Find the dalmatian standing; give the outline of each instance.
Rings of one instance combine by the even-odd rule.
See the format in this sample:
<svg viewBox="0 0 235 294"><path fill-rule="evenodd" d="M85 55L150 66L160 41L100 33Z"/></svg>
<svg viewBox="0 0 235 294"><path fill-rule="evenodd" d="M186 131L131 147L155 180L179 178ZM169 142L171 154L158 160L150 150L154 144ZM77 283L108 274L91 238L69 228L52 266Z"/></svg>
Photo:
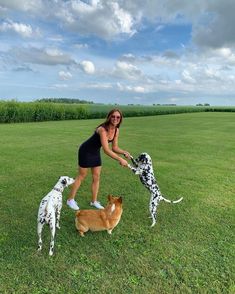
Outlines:
<svg viewBox="0 0 235 294"><path fill-rule="evenodd" d="M37 227L37 231L39 240L38 241L38 251L42 250L42 239L41 237L44 224L48 224L50 228L51 232L51 239L50 246L49 255L52 256L54 252L54 240L55 236L56 228L60 229L59 222L60 218L60 214L62 206L62 193L66 187L74 183L74 179L67 176L61 176L58 181L54 187L41 201L38 212Z"/></svg>
<svg viewBox="0 0 235 294"><path fill-rule="evenodd" d="M152 223L151 228L155 225L157 217L157 207L160 201L163 200L166 202L171 203L176 203L180 202L183 198L183 197L175 201L172 201L167 199L163 197L161 193L155 177L153 169L152 162L150 155L146 153L141 153L138 158L134 159L135 158L131 157L132 162L134 166L128 165L128 167L135 173L133 174L139 175L141 181L144 186L150 191L151 195L149 206L149 210L151 215L152 221Z"/></svg>

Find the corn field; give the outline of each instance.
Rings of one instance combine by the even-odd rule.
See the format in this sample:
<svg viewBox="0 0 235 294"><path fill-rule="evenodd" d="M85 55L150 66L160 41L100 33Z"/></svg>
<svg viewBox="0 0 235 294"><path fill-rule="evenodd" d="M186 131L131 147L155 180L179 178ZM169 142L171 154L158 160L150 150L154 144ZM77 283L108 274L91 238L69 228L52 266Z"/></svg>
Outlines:
<svg viewBox="0 0 235 294"><path fill-rule="evenodd" d="M106 116L107 112L113 108L119 108L125 117L150 116L159 115L174 114L192 112L204 112L208 111L223 112L235 112L235 107L227 107L195 106L163 106L157 105L155 106L134 105L115 105L93 104L71 104L40 102L28 102L6 101L0 101L0 123L34 122L46 121L69 120L103 118Z"/></svg>

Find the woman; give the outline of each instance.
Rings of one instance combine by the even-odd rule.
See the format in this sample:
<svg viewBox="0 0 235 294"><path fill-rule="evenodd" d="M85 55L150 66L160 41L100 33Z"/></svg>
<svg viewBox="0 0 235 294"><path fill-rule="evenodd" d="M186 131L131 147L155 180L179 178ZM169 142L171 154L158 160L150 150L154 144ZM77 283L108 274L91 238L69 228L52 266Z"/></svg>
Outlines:
<svg viewBox="0 0 235 294"><path fill-rule="evenodd" d="M74 198L82 182L86 178L89 167L91 168L92 178L92 183L91 187L92 193L92 197L90 205L95 207L99 209L105 208L97 201L97 197L99 189L99 183L101 171L101 159L100 152L101 146L105 153L112 158L118 161L121 166L125 167L128 165L127 161L119 156L118 154L123 154L126 158L130 158L130 154L126 151L119 148L118 146L119 128L122 122L123 117L121 111L117 109L112 109L108 114L105 122L98 126L92 136L80 146L78 154L78 158L79 172L77 176L73 185L67 201L67 205L74 210L78 210L79 208ZM113 145L111 150L109 146L110 142Z"/></svg>

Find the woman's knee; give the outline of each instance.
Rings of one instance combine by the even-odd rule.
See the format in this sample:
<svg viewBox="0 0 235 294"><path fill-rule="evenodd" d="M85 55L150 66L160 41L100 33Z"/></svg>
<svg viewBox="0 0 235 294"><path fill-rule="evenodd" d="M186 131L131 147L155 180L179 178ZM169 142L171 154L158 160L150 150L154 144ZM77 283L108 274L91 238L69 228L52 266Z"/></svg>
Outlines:
<svg viewBox="0 0 235 294"><path fill-rule="evenodd" d="M79 173L75 179L75 182L79 183L77 182L82 182L86 177L87 176L87 172L82 171L84 172L79 172Z"/></svg>
<svg viewBox="0 0 235 294"><path fill-rule="evenodd" d="M100 172L96 172L92 174L93 182L99 182L100 180Z"/></svg>
<svg viewBox="0 0 235 294"><path fill-rule="evenodd" d="M86 178L87 174L80 174L78 177L78 181L82 181L81 182Z"/></svg>

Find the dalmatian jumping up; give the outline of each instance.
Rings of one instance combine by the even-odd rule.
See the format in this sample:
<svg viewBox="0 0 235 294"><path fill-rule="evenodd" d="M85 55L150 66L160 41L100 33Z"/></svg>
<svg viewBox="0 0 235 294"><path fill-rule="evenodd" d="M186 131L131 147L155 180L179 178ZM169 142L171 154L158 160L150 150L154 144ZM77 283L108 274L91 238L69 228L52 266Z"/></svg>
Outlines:
<svg viewBox="0 0 235 294"><path fill-rule="evenodd" d="M74 183L74 179L67 176L61 176L58 181L54 187L41 201L38 212L37 227L38 239L39 237L38 244L38 251L42 250L42 239L41 237L44 224L48 224L50 228L51 234L51 239L50 246L49 255L52 256L54 252L54 240L55 236L56 228L60 229L59 222L60 218L60 214L62 206L62 193L66 187Z"/></svg>
<svg viewBox="0 0 235 294"><path fill-rule="evenodd" d="M131 157L131 160L134 166L128 165L128 167L135 173L133 174L139 175L141 181L144 186L150 191L151 195L149 206L149 210L151 215L152 221L152 223L151 227L152 227L156 224L157 214L157 207L160 201L163 200L166 202L171 203L178 203L184 198L182 197L176 201L172 201L167 199L163 197L158 186L154 173L153 169L152 162L150 155L146 153L141 153L138 158L134 159L135 158Z"/></svg>

